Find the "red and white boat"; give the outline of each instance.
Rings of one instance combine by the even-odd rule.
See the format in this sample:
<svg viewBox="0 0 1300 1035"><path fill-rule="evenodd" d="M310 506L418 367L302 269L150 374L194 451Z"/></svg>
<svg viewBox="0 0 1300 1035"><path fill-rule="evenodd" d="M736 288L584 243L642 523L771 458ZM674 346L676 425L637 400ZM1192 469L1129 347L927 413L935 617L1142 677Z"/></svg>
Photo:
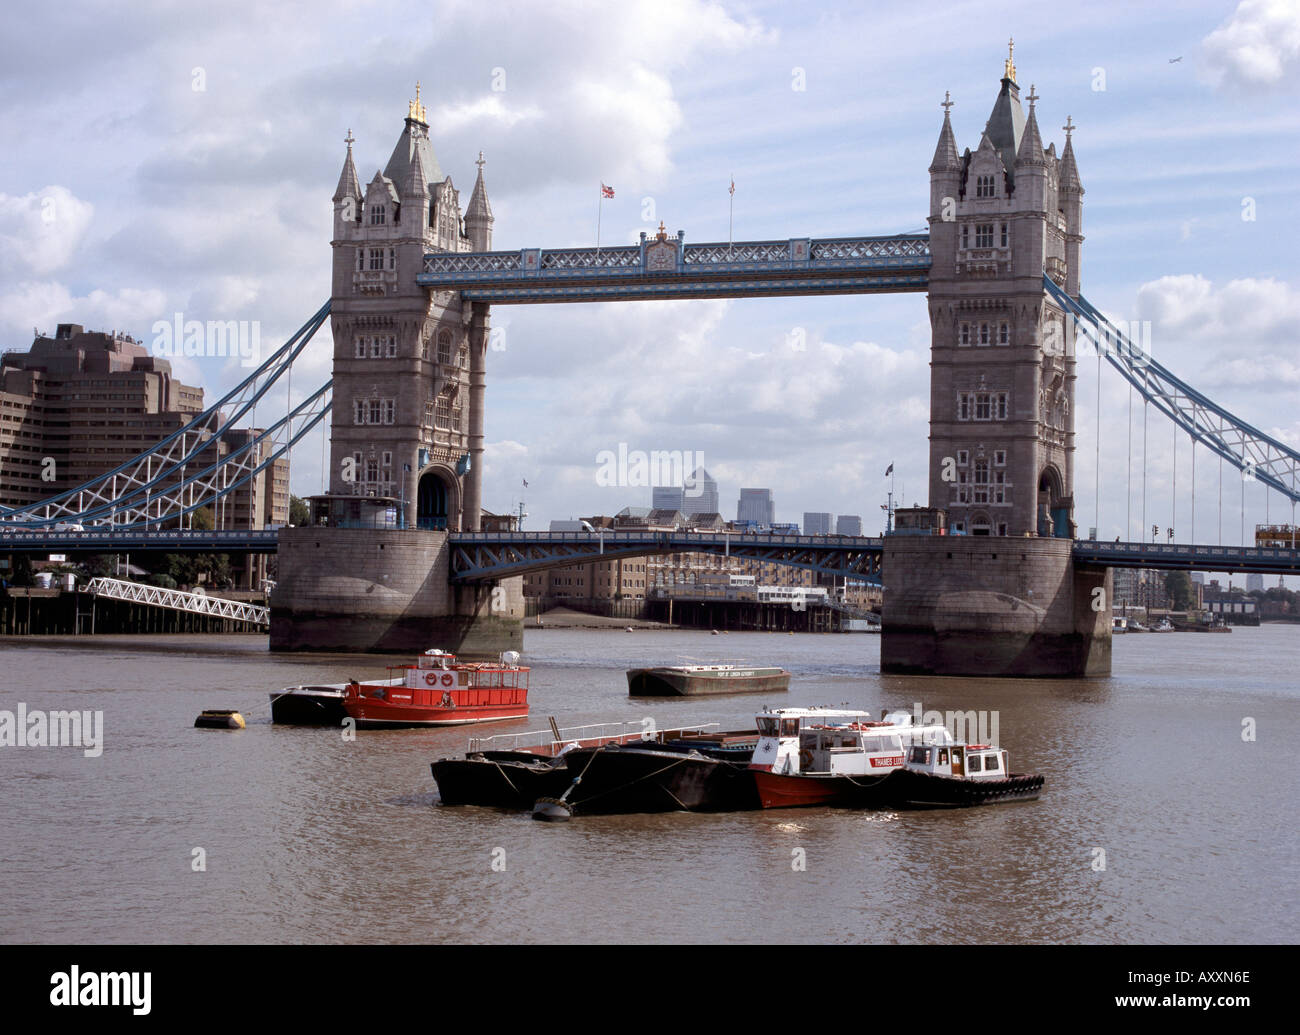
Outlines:
<svg viewBox="0 0 1300 1035"><path fill-rule="evenodd" d="M762 808L813 806L873 807L889 803L893 793L887 777L903 767L911 745L952 744L954 739L944 725L914 725L910 713L899 711L874 721L869 712L814 707L767 709L756 716L760 740L750 763Z"/></svg>
<svg viewBox="0 0 1300 1035"><path fill-rule="evenodd" d="M520 665L518 651L504 651L499 662L460 663L453 654L435 648L422 654L415 664L388 667L392 676L387 680L360 682L355 680L344 687L343 707L359 728L445 726L522 718L528 715L527 693L530 668Z"/></svg>

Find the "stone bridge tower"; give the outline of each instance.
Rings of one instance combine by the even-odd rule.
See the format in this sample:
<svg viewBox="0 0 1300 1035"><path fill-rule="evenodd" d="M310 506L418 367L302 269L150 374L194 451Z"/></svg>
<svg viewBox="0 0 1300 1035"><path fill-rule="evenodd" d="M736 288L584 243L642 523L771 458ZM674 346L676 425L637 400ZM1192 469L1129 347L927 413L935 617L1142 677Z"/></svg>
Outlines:
<svg viewBox="0 0 1300 1035"><path fill-rule="evenodd" d="M1068 124L1063 154L1042 144L1031 86L1028 116L1022 110L1013 59L1008 56L997 99L975 151L958 152L945 99L943 123L930 172L930 237L933 259L929 290L932 348L929 505L946 510L951 531L973 535L1073 537L1074 425L1075 364L1071 326L1043 289L1044 272L1074 296L1079 291L1082 193Z"/></svg>
<svg viewBox="0 0 1300 1035"><path fill-rule="evenodd" d="M352 132L334 197L332 298L333 363L332 450L328 495L314 498L311 524L282 530L278 542L279 579L271 597L271 649L416 653L437 646L474 660L522 647L522 578L464 585L451 580L449 534L480 529L488 305L464 301L458 292L433 292L415 282L427 253L490 251L493 222L479 155L477 180L465 211L450 177L443 174L430 142L429 123L417 86L402 132L386 165L363 186L354 161Z"/></svg>
<svg viewBox="0 0 1300 1035"><path fill-rule="evenodd" d="M884 672L987 676L1064 677L1103 675L1110 671L1110 572L1077 568L1072 559L1075 366L1072 329L1044 289L1044 273L1073 296L1079 294L1082 193L1067 120L1065 150L1042 146L1032 85L1024 113L1013 58L1008 55L996 102L975 150L958 151L946 100L938 144L930 168L930 247L929 304L932 328L929 498L931 507L947 511L947 536L891 536L885 540L881 662Z"/></svg>
<svg viewBox="0 0 1300 1035"><path fill-rule="evenodd" d="M484 185L482 155L468 209L462 216L459 193L441 170L430 141L428 121L417 83L416 99L410 102L404 128L385 167L362 186L357 174L349 131L346 156L334 198L332 305L334 376L329 494L396 499L400 527L477 531L481 506L484 365L489 307L462 302L457 292L431 292L414 281L428 252L490 251L493 220Z"/></svg>

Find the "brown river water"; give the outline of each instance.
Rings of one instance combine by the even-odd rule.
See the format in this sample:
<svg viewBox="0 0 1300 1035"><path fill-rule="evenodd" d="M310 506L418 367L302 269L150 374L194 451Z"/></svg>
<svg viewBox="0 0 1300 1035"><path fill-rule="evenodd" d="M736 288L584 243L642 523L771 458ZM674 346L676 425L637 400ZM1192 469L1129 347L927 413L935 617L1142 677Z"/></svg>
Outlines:
<svg viewBox="0 0 1300 1035"><path fill-rule="evenodd" d="M1038 802L970 810L919 812L809 810L587 817L556 825L533 822L526 813L439 806L428 762L464 752L469 729L360 731L348 742L338 730L271 726L266 694L288 685L382 675L386 658L342 655L270 655L264 637L118 637L0 640L0 709L102 711L102 753L90 758L82 748L0 745L0 874L0 941L54 943L744 942L749 943L1293 943L1300 870L1294 745L1300 742L1300 626L1266 626L1221 636L1184 633L1116 637L1113 676L1097 680L1031 681L881 676L878 636L660 631L528 630L524 661L531 666L531 719L473 730L497 732L618 720L748 727L761 704L838 704L994 712L1014 770L1043 772L1046 789ZM689 699L660 704L627 698L625 669L687 658L785 665L794 674L789 694ZM243 732L196 731L192 721L203 708L238 708L250 719Z"/></svg>

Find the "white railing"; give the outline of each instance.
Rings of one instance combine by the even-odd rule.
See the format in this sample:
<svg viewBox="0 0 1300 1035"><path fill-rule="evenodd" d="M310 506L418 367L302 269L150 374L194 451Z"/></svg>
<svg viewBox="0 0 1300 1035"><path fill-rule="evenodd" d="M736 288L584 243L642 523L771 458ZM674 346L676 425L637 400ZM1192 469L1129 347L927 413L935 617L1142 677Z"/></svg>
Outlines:
<svg viewBox="0 0 1300 1035"><path fill-rule="evenodd" d="M573 249L542 252L541 267L548 270L627 268L640 267L642 262L639 246L595 249Z"/></svg>
<svg viewBox="0 0 1300 1035"><path fill-rule="evenodd" d="M270 608L203 594L170 589L103 577L92 579L85 587L83 592L102 597L191 613L230 619L268 627Z"/></svg>

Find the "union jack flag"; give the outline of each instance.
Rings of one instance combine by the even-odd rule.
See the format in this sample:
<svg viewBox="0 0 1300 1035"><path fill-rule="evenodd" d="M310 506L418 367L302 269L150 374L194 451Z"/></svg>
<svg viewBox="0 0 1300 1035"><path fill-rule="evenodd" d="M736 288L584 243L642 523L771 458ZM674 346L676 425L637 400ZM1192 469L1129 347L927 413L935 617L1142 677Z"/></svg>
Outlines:
<svg viewBox="0 0 1300 1035"><path fill-rule="evenodd" d="M601 182L601 193L603 198L614 198L615 192L613 188L606 185Z"/></svg>

